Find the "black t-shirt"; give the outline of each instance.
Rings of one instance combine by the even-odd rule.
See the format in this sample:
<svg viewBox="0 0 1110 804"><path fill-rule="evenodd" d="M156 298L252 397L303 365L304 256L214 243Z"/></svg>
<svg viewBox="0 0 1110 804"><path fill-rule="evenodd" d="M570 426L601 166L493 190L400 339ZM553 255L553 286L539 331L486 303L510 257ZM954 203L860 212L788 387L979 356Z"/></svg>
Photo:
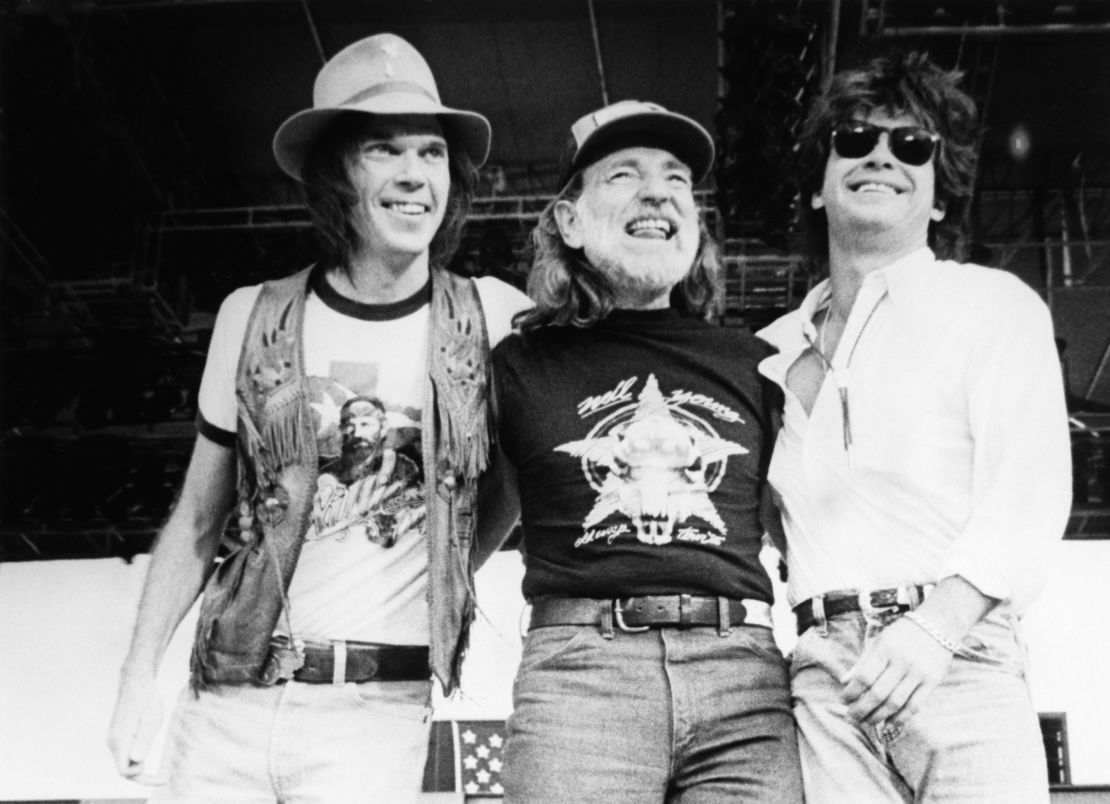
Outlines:
<svg viewBox="0 0 1110 804"><path fill-rule="evenodd" d="M765 396L770 391L755 369L770 348L744 331L716 326L669 311L616 311L593 328L549 327L527 336L511 335L496 348L493 358L498 399L500 443L517 468L526 561L523 595L608 598L642 594L686 593L772 600L771 584L758 558L763 530L759 520L759 499L772 440Z"/></svg>

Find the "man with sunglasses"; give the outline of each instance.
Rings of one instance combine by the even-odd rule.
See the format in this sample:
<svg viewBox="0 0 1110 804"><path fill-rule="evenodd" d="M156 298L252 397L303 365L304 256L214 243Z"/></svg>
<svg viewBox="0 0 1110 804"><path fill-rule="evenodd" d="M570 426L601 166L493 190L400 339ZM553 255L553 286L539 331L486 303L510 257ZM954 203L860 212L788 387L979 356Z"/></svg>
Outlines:
<svg viewBox="0 0 1110 804"><path fill-rule="evenodd" d="M1047 802L1046 761L1027 687L1019 615L1044 585L1050 554L1066 523L1070 497L1070 451L1061 375L1048 310L1035 293L1010 273L953 261L964 241L977 133L973 102L957 87L958 74L943 71L919 53L875 60L861 69L837 75L811 112L803 134L800 180L812 257L830 271L799 308L759 333L780 351L759 368L785 390L784 421L769 470L787 533L788 594L799 624L791 672L808 802L940 801Z"/></svg>

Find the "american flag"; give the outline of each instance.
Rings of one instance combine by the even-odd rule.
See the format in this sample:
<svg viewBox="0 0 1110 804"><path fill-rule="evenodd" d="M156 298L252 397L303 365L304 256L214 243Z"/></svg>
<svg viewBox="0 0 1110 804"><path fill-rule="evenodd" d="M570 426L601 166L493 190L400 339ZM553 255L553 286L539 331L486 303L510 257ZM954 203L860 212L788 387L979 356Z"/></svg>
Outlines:
<svg viewBox="0 0 1110 804"><path fill-rule="evenodd" d="M503 720L434 722L424 785L425 791L459 791L465 796L500 797L504 794L501 778L506 727Z"/></svg>
<svg viewBox="0 0 1110 804"><path fill-rule="evenodd" d="M456 725L461 771L461 788L466 795L503 795L504 791L501 782L502 754L505 737L505 721L456 721Z"/></svg>

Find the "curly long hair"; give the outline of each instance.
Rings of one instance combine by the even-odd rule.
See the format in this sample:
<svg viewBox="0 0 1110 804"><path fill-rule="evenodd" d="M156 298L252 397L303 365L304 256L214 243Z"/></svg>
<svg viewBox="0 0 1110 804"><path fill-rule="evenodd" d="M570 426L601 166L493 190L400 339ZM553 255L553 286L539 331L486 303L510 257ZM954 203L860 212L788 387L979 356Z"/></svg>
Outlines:
<svg viewBox="0 0 1110 804"><path fill-rule="evenodd" d="M813 210L808 202L813 195L820 192L831 147L831 133L836 124L880 110L892 116L907 115L942 137L934 157L935 176L935 203L945 211L942 221L929 223L928 243L941 259L961 259L966 252L970 206L973 192L978 131L975 103L959 88L962 72L941 70L924 52L896 53L874 59L860 69L837 73L810 111L801 134L797 175L808 256L820 269L828 266L828 226L824 209Z"/></svg>
<svg viewBox="0 0 1110 804"><path fill-rule="evenodd" d="M555 216L555 206L563 199L575 203L584 190L583 168L572 174L560 193L543 210L531 235L532 265L526 290L536 305L517 314L512 322L526 334L548 325L588 328L605 318L616 306L614 287L608 277L588 261L582 249L568 248L562 237ZM688 316L708 319L719 312L723 295L721 280L722 266L717 245L699 215L699 247L692 267L683 280L671 290L671 307Z"/></svg>
<svg viewBox="0 0 1110 804"><path fill-rule="evenodd" d="M359 195L351 179L351 170L374 120L374 116L363 113L342 114L329 124L317 139L307 157L302 171L306 204L313 222L323 264L346 266L363 244L354 220ZM457 249L474 196L478 178L477 169L450 129L448 121L442 121L448 146L448 158L451 183L444 218L430 245L429 264L431 268L446 268Z"/></svg>

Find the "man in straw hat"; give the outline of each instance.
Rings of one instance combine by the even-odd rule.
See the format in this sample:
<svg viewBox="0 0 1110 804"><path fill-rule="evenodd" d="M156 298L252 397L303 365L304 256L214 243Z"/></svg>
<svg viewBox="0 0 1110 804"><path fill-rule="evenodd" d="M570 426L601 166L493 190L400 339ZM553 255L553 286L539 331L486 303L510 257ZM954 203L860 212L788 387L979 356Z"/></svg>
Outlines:
<svg viewBox="0 0 1110 804"><path fill-rule="evenodd" d="M709 172L715 148L701 124L651 103L623 100L576 121L562 190L542 214L533 236L536 253L529 288L537 306L517 319L523 332L511 335L493 351L500 446L511 465L522 511L525 570L523 589L532 607L509 727L504 774L507 801L523 804L759 801L778 804L801 801L801 784L786 665L772 638L772 585L760 561L764 480L772 437L769 399L755 367L768 350L748 333L708 323L720 297L719 259L694 200L693 186Z"/></svg>
<svg viewBox="0 0 1110 804"><path fill-rule="evenodd" d="M1010 273L954 261L966 232L979 133L973 101L958 87L958 73L944 71L922 54L887 56L837 75L810 112L801 141L800 184L813 259L829 269L829 279L816 286L799 307L759 333L780 350L760 368L786 391L785 414L769 474L781 501L787 535L790 598L799 622L792 672L807 802L1048 802L1046 766L1037 718L1029 697L1019 615L1045 583L1052 548L1067 522L1071 489L1069 439L1063 387L1049 313L1039 296Z"/></svg>
<svg viewBox="0 0 1110 804"><path fill-rule="evenodd" d="M153 794L156 801L409 801L419 793L428 738L431 677L454 689L473 609L472 576L478 558L474 529L478 479L488 463L488 355L527 298L494 279L464 279L446 272L472 198L476 169L489 153L490 129L484 116L441 105L433 76L421 55L400 37L384 33L354 43L327 62L315 80L313 108L293 115L278 129L272 148L282 170L302 183L320 244L320 261L292 277L234 291L219 312L201 385L196 445L179 500L155 547L108 739L121 774L147 779L144 762L161 716L154 678L169 637L200 593L204 592L192 655L191 689L183 693L167 737L168 782ZM342 456L341 410L356 396L380 408L376 470L352 475L320 471ZM228 513L237 510L240 533L219 551Z"/></svg>

